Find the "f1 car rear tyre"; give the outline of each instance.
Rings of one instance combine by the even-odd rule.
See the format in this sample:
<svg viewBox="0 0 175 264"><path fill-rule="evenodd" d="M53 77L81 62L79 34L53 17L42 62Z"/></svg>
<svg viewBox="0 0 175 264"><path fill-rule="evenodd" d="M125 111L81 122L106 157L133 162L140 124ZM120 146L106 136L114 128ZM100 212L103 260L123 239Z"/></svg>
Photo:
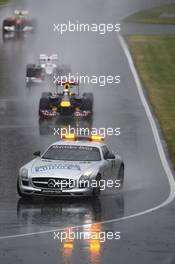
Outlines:
<svg viewBox="0 0 175 264"><path fill-rule="evenodd" d="M91 111L92 113L93 107L93 94L91 93L83 93L83 99L82 110L89 111Z"/></svg>
<svg viewBox="0 0 175 264"><path fill-rule="evenodd" d="M91 101L87 98L85 98L83 99L82 110L85 111L92 111L92 105Z"/></svg>
<svg viewBox="0 0 175 264"><path fill-rule="evenodd" d="M91 102L93 106L94 96L93 98L93 93L83 93L83 97L88 98Z"/></svg>
<svg viewBox="0 0 175 264"><path fill-rule="evenodd" d="M7 33L7 31L5 29L6 24L7 24L6 20L3 21L3 27L2 25L3 31L3 33Z"/></svg>
<svg viewBox="0 0 175 264"><path fill-rule="evenodd" d="M39 107L39 115L41 115L41 111L45 110L49 110L50 109L49 104L49 99L45 97L41 97L43 98L40 98Z"/></svg>

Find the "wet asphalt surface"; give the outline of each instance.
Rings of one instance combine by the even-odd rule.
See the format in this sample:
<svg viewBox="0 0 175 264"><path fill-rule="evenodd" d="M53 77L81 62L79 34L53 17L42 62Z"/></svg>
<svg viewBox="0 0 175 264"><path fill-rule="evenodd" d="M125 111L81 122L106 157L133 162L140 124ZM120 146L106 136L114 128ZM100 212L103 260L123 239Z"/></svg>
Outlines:
<svg viewBox="0 0 175 264"><path fill-rule="evenodd" d="M147 8L167 1L122 0L118 1L111 0L107 2L102 0L84 2L77 0L60 2L55 0L51 2L44 0L25 0L1 9L0 14L1 23L3 18L12 13L13 8L29 9L33 16L39 20L36 32L17 39L9 39L5 41L0 36L0 178L0 263L4 264L9 263L125 263L175 264L175 202L158 211L124 221L103 223L105 221L117 219L152 208L162 203L169 195L169 184L158 155L152 132L144 110L138 95L134 80L127 61L116 34L108 33L104 36L97 33L67 33L62 36L53 31L53 23L64 23L69 20L93 23L117 23L124 17L143 8ZM36 150L44 150L49 144L58 139L53 133L53 127L63 127L70 124L73 126L102 128L121 127L121 136L108 137L107 141L114 151L122 156L125 162L126 168L125 182L123 190L105 190L99 199L95 201L84 199L39 199L29 202L19 199L16 190L16 183L19 167L32 159L32 153ZM39 53L53 54L57 53L61 63L70 64L73 73L92 75L121 75L121 84L102 87L98 85L86 85L82 90L93 91L95 99L93 120L91 122L66 120L55 120L41 122L38 117L38 105L41 92L49 90L47 83L41 87L26 87L24 76L26 64L37 60ZM121 240L109 240L103 243L81 240L62 243L56 239L54 240L53 232L26 236L25 234L35 233L57 229L64 229L74 226L79 226L78 231L85 229L85 223L87 232L113 231L111 232L121 231ZM23 235L19 237L14 236Z"/></svg>

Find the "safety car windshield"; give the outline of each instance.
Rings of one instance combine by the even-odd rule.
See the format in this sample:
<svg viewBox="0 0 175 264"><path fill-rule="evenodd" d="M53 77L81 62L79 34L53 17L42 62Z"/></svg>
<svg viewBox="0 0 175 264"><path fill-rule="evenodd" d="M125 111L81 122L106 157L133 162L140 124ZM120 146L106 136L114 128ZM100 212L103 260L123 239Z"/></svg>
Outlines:
<svg viewBox="0 0 175 264"><path fill-rule="evenodd" d="M42 159L60 160L71 161L100 161L101 159L100 151L99 150L97 147L83 146L64 145L54 145L50 147L42 157Z"/></svg>

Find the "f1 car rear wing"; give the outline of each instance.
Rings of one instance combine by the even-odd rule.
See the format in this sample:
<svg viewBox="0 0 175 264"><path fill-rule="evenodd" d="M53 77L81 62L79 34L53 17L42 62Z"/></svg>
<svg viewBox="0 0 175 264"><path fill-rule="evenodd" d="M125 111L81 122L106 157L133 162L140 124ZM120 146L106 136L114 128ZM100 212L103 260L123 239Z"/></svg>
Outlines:
<svg viewBox="0 0 175 264"><path fill-rule="evenodd" d="M57 60L58 59L58 55L57 54L53 54L49 56L45 54L40 54L40 60Z"/></svg>
<svg viewBox="0 0 175 264"><path fill-rule="evenodd" d="M16 15L28 15L30 13L26 10L21 10L23 11L15 10L14 13Z"/></svg>
<svg viewBox="0 0 175 264"><path fill-rule="evenodd" d="M71 79L69 80L65 75L65 79L61 78L58 80L57 81L56 89L58 89L59 86L63 87L64 92L67 86L69 91L70 89L76 87L74 88L78 88L78 91L76 92L78 96L80 94L80 90L79 81L78 82L73 79Z"/></svg>
<svg viewBox="0 0 175 264"><path fill-rule="evenodd" d="M61 79L57 81L57 85L62 86L66 85L64 84L68 84L71 86L69 87L79 86L79 82L75 81L74 79L70 80L68 80L65 76L65 79L59 78Z"/></svg>

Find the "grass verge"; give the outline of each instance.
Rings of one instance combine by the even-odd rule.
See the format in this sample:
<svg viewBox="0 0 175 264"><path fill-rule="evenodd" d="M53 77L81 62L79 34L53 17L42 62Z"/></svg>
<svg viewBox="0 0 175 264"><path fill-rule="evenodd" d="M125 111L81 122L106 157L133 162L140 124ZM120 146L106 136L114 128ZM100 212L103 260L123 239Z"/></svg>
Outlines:
<svg viewBox="0 0 175 264"><path fill-rule="evenodd" d="M150 101L156 116L158 119L164 136L167 143L170 155L175 166L175 36L153 36L137 35L135 36L130 36L127 38L132 55L137 69L148 95Z"/></svg>
<svg viewBox="0 0 175 264"><path fill-rule="evenodd" d="M0 7L2 4L2 6L7 4L9 1L10 0L0 0Z"/></svg>
<svg viewBox="0 0 175 264"><path fill-rule="evenodd" d="M175 24L175 3L173 4L165 5L142 11L137 13L130 16L125 19L126 22L138 23L153 24Z"/></svg>

